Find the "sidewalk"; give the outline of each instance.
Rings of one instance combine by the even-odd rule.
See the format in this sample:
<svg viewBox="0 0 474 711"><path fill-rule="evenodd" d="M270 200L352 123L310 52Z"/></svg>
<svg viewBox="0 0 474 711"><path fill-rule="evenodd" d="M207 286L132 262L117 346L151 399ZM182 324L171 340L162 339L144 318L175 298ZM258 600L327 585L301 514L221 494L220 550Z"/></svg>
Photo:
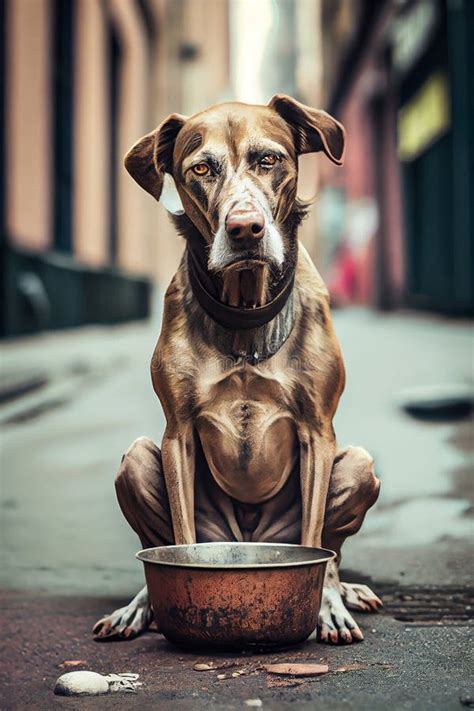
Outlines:
<svg viewBox="0 0 474 711"><path fill-rule="evenodd" d="M163 415L151 387L148 369L159 326L141 323L111 328L90 328L9 342L2 347L2 372L47 373L47 382L25 396L2 404L2 537L4 544L1 578L7 612L9 652L3 671L9 677L9 708L50 708L80 704L52 697L51 688L64 660L86 660L83 667L105 672L138 671L146 685L137 695L80 701L81 709L114 706L149 708L162 702L175 708L243 708L244 699L260 697L267 709L297 702L297 708L330 702L331 708L369 708L460 708L459 697L474 693L469 684L469 583L472 577L472 429L469 422L435 423L417 422L402 412L397 403L403 389L416 385L472 380L472 336L468 324L429 317L402 314L383 316L360 310L336 312L335 324L347 366L347 386L334 424L340 444L361 444L374 454L382 485L381 498L359 534L344 547L345 579L368 581L386 597L386 613L378 616L358 616L367 638L362 645L331 650L310 641L302 649L278 656L288 661L298 655L327 659L331 668L359 664L360 668L291 686L274 685L262 672L224 681L192 671L196 657L168 646L160 635L149 634L130 643L100 646L91 640L90 629L96 618L124 601L140 587L144 576L134 554L140 545L120 514L113 491L113 478L122 454L136 436L147 435L159 441L164 427Z"/></svg>

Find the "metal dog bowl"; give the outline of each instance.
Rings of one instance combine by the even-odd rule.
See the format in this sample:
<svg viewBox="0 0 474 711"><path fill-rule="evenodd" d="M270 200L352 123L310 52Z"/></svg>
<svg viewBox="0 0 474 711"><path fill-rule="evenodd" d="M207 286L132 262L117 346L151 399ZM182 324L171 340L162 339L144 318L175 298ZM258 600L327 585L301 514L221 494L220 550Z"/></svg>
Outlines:
<svg viewBox="0 0 474 711"><path fill-rule="evenodd" d="M177 644L196 647L211 646L235 648L266 648L287 646L305 640L316 627L321 600L323 582L327 562L336 556L332 551L298 545L261 543L226 543L222 542L150 548L139 552L136 556L143 562L151 603L159 630L168 640Z"/></svg>

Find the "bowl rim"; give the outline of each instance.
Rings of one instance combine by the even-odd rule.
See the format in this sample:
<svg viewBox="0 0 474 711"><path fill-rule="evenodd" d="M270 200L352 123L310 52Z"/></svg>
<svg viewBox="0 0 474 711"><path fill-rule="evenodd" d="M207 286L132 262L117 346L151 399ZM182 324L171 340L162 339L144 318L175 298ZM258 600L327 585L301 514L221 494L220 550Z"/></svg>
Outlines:
<svg viewBox="0 0 474 711"><path fill-rule="evenodd" d="M286 543L254 542L222 541L215 542L204 542L192 544L176 544L164 546L156 546L140 550L134 556L144 563L148 563L152 565L163 566L178 568L191 568L211 570L220 570L224 569L233 570L252 569L256 570L272 568L280 568L299 567L326 563L336 558L336 553L330 549ZM238 563L234 564L226 563L206 563L202 562L192 563L188 563L169 561L146 560L146 554L151 551L154 551L158 548L177 549L187 548L191 546L203 546L210 547L223 545L230 546L256 546L305 549L323 554L323 557L301 561L286 562L278 563L274 562L268 563Z"/></svg>

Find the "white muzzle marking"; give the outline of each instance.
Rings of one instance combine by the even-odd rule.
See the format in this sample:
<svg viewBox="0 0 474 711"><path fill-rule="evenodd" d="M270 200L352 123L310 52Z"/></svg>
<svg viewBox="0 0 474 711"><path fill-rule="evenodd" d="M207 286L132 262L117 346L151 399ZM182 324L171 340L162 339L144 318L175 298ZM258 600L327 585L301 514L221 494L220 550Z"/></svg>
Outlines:
<svg viewBox="0 0 474 711"><path fill-rule="evenodd" d="M281 268L284 260L284 249L283 238L274 222L269 206L265 197L251 181L243 180L239 187L225 203L222 207L219 220L219 226L215 234L209 256L208 265L210 270L219 271L239 257L239 252L233 248L226 231L225 224L226 217L232 207L240 201L250 202L258 205L264 214L265 222L265 230L260 249L261 257Z"/></svg>

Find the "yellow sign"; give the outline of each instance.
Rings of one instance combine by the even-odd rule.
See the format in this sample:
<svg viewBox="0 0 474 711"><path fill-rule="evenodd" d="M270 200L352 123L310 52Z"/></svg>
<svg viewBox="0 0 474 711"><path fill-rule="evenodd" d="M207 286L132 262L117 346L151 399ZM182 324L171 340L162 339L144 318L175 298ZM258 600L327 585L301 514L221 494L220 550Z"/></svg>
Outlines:
<svg viewBox="0 0 474 711"><path fill-rule="evenodd" d="M398 154L401 161L411 161L417 157L450 128L450 102L448 80L446 74L442 72L436 72L425 83L410 101L399 110L398 117Z"/></svg>

